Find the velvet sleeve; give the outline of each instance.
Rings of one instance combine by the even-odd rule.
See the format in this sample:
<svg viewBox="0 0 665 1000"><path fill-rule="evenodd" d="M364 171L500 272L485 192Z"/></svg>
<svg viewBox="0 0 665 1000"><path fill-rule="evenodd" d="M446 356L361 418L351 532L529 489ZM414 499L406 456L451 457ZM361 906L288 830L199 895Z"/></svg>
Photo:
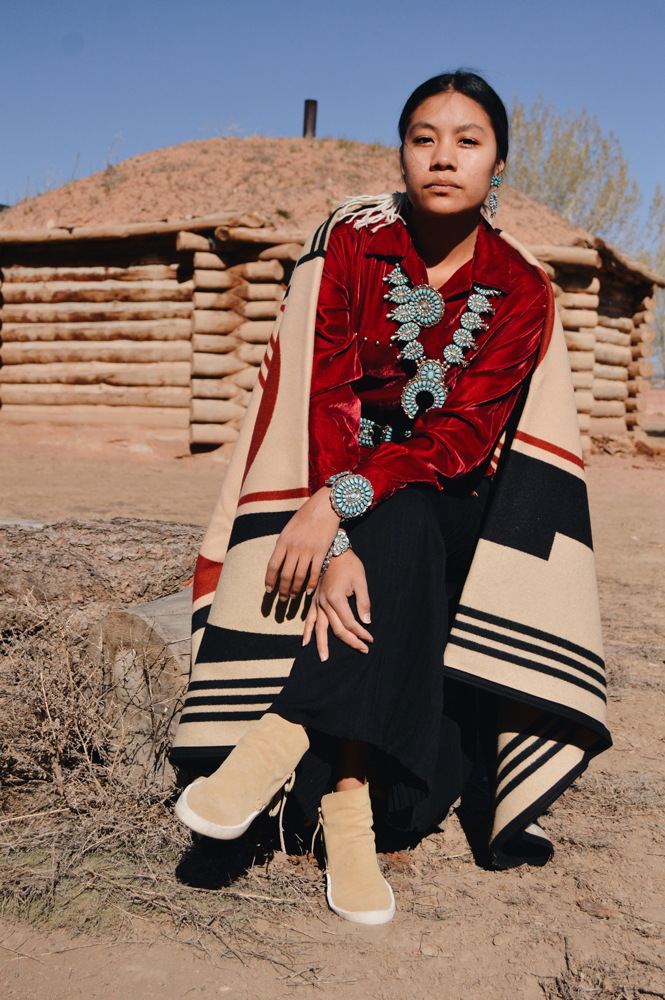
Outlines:
<svg viewBox="0 0 665 1000"><path fill-rule="evenodd" d="M429 483L443 489L448 481L458 479L480 468L489 457L503 431L518 398L522 384L534 366L541 338L547 306L546 286L529 274L515 275L515 286L498 308L487 336L466 369L457 369L444 408L428 410L417 422L410 438L403 443L384 443L375 448L356 470L371 481L375 494L375 504L411 482Z"/></svg>
<svg viewBox="0 0 665 1000"><path fill-rule="evenodd" d="M362 370L357 351L357 338L350 321L351 257L339 228L331 233L325 260L317 308L309 416L309 487L312 494L322 487L330 475L355 468L359 461L358 431L360 426L361 402L350 384L361 377Z"/></svg>

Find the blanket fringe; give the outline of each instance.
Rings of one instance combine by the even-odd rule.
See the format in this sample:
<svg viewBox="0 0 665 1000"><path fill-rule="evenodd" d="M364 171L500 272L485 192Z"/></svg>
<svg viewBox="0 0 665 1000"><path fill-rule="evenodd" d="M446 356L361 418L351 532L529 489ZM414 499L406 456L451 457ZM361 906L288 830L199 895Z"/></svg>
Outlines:
<svg viewBox="0 0 665 1000"><path fill-rule="evenodd" d="M395 192L376 195L361 195L348 198L340 204L339 210L342 214L338 217L338 221L353 221L354 228L358 230L369 226L374 233L381 228L391 225L397 221L405 221L405 208L409 201L405 192Z"/></svg>

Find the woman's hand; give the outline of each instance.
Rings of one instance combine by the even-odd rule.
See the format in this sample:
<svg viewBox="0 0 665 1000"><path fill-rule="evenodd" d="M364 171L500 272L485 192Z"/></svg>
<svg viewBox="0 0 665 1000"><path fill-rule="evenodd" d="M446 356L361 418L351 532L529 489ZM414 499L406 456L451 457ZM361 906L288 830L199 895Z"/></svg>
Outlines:
<svg viewBox="0 0 665 1000"><path fill-rule="evenodd" d="M307 500L293 516L280 535L268 565L265 581L266 591L271 594L279 578L279 601L298 597L307 579L307 593L312 594L316 588L323 562L339 528L340 520L330 505L330 488L324 487Z"/></svg>
<svg viewBox="0 0 665 1000"><path fill-rule="evenodd" d="M369 651L367 643L373 642L373 637L354 617L348 598L355 594L357 610L362 622L369 624L371 620L370 605L364 566L354 551L348 550L343 554L333 558L325 574L320 580L307 615L303 637L303 646L308 644L315 628L317 648L322 661L328 660L328 625L332 628L334 634L351 647L365 653Z"/></svg>

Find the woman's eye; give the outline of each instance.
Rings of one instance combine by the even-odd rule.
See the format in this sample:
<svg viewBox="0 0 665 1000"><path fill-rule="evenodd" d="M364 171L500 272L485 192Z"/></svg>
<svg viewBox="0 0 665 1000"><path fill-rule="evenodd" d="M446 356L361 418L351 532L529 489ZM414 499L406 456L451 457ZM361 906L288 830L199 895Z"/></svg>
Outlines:
<svg viewBox="0 0 665 1000"><path fill-rule="evenodd" d="M459 141L463 144L471 146L476 146L478 145L477 141L469 137L464 137Z"/></svg>
<svg viewBox="0 0 665 1000"><path fill-rule="evenodd" d="M414 144L423 144L427 143L432 142L432 138L429 136L420 136L413 140Z"/></svg>

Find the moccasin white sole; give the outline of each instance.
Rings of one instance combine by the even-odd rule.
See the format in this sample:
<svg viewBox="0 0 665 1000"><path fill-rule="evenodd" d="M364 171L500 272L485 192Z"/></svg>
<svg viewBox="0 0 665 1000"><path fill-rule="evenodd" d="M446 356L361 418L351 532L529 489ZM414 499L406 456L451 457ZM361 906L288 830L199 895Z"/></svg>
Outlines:
<svg viewBox="0 0 665 1000"><path fill-rule="evenodd" d="M175 814L179 821L192 830L202 835L213 839L228 840L236 839L244 834L255 819L264 811L265 807L253 812L247 819L240 824L233 826L222 826L207 820L197 814L189 805L187 800L189 791L196 785L206 779L200 778L184 789L175 806Z"/></svg>
<svg viewBox="0 0 665 1000"><path fill-rule="evenodd" d="M331 893L331 884L330 875L326 873L327 888L326 893L328 904L333 911L339 916L348 921L368 925L378 925L385 924L391 921L395 914L395 902L393 892L389 884L385 882L390 894L391 902L390 909L366 911L347 911L337 906L333 901Z"/></svg>

